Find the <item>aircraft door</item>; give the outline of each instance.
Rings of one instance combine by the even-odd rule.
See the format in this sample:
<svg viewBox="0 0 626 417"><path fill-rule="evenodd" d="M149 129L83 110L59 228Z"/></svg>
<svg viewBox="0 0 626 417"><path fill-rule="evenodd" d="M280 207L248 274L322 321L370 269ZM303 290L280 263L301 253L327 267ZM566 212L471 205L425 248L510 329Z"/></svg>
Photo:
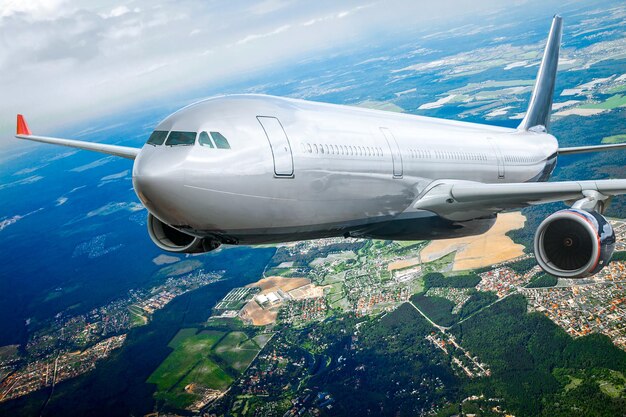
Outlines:
<svg viewBox="0 0 626 417"><path fill-rule="evenodd" d="M498 175L498 179L505 179L505 167L502 153L499 146L498 145L492 138L488 138L488 140L496 156L497 161Z"/></svg>
<svg viewBox="0 0 626 417"><path fill-rule="evenodd" d="M396 140L391 131L388 128L382 127L380 129L384 136L390 150L392 156L393 170L393 178L402 178L403 174L403 166L401 152L398 144Z"/></svg>
<svg viewBox="0 0 626 417"><path fill-rule="evenodd" d="M276 117L257 116L257 118L262 127L269 142L273 157L275 176L282 177L289 177L293 176L294 172L292 152L289 140L281 124Z"/></svg>

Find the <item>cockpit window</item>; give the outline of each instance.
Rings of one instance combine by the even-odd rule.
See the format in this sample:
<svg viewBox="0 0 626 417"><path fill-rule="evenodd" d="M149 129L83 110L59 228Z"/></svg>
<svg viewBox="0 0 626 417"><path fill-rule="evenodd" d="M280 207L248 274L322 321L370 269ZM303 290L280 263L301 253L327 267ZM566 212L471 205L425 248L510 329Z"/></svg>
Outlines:
<svg viewBox="0 0 626 417"><path fill-rule="evenodd" d="M222 149L230 149L230 146L227 140L221 133L217 132L211 132L211 136L213 139L217 148Z"/></svg>
<svg viewBox="0 0 626 417"><path fill-rule="evenodd" d="M214 148L213 142L212 141L207 132L203 131L204 132L201 132L199 136L198 141L200 145L209 147L210 148Z"/></svg>
<svg viewBox="0 0 626 417"><path fill-rule="evenodd" d="M150 136L146 144L150 144L155 146L158 145L162 145L164 142L167 136L168 132L166 131L161 131L155 130Z"/></svg>
<svg viewBox="0 0 626 417"><path fill-rule="evenodd" d="M171 131L169 135L165 144L169 146L188 145L194 145L197 133L195 132Z"/></svg>

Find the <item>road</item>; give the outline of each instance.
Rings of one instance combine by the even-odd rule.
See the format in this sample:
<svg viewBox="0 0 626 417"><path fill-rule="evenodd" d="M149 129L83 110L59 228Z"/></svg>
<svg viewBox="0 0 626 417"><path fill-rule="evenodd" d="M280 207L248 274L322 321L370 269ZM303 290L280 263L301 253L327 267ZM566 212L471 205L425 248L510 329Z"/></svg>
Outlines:
<svg viewBox="0 0 626 417"><path fill-rule="evenodd" d="M408 303L426 319L431 325L439 330L444 333L445 333L447 329L450 329L448 327L444 327L439 325L435 323L423 312L411 301L409 299Z"/></svg>

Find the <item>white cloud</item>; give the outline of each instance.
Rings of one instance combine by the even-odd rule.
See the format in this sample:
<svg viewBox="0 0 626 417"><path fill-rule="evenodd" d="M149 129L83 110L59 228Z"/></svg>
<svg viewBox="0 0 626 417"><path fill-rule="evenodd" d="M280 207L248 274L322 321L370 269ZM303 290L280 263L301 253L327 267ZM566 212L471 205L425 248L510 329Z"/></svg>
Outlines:
<svg viewBox="0 0 626 417"><path fill-rule="evenodd" d="M22 14L29 15L34 18L39 18L55 16L61 9L66 0L0 0L0 17L4 17L11 16L15 14Z"/></svg>
<svg viewBox="0 0 626 417"><path fill-rule="evenodd" d="M279 27L269 32L259 34L255 34L249 35L243 38L236 42L236 45L242 45L250 42L255 40L264 38L279 34L291 28L291 25L287 24Z"/></svg>
<svg viewBox="0 0 626 417"><path fill-rule="evenodd" d="M122 4L117 0L92 1L88 0L0 0L0 90L3 98L0 102L0 141L12 131L16 112L25 114L34 132L48 133L55 129L150 103L166 103L174 94L178 96L198 88L219 87L254 72L265 71L275 65L318 56L325 50L358 42L374 33L415 27L419 22L428 23L436 18L481 9L496 9L503 6L496 0L482 0L478 5L464 0L445 0L428 4L407 0L387 0L364 5L358 0L335 1L323 0L312 2L289 0L265 0L252 3L247 0L232 0L228 2L201 2L190 0L158 2L135 0Z"/></svg>
<svg viewBox="0 0 626 417"><path fill-rule="evenodd" d="M114 8L110 11L107 13L100 13L99 15L104 18L109 18L122 16L130 12L130 10L127 6L123 5Z"/></svg>

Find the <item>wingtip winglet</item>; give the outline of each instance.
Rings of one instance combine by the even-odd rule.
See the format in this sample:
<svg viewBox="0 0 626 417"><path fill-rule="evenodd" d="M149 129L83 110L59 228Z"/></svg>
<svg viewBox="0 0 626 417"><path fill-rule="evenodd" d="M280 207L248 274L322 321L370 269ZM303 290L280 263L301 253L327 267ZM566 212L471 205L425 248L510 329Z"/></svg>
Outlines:
<svg viewBox="0 0 626 417"><path fill-rule="evenodd" d="M32 134L22 114L18 114L17 117L17 135L30 135Z"/></svg>

